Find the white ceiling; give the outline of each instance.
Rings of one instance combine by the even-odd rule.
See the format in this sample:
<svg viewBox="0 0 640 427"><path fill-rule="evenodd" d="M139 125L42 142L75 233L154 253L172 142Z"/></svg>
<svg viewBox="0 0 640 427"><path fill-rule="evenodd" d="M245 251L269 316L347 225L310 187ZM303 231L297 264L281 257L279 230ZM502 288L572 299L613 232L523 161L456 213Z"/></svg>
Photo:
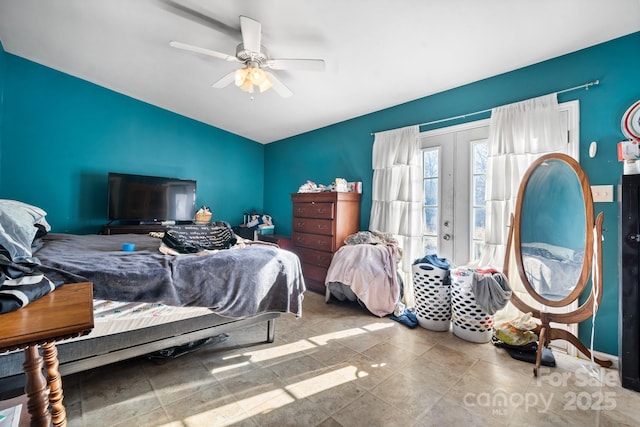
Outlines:
<svg viewBox="0 0 640 427"><path fill-rule="evenodd" d="M0 0L0 39L6 51L132 97L262 143L268 143L549 59L640 30L640 0L394 0L55 0ZM262 43L275 58L320 58L326 61L326 71L273 71L295 94L283 100L273 90L251 97L232 84L224 89L214 89L210 85L239 65L169 47L169 41L174 40L234 55L236 46L240 42L239 15L245 15L262 23Z"/></svg>

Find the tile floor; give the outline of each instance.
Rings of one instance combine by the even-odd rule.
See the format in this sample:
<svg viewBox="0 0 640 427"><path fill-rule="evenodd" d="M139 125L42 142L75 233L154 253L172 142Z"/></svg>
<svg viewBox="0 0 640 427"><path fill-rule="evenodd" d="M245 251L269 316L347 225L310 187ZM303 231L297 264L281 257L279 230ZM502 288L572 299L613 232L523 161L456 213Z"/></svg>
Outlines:
<svg viewBox="0 0 640 427"><path fill-rule="evenodd" d="M489 344L475 344L460 339L449 332L432 332L419 327L412 330L387 318L380 319L367 313L355 304L326 303L321 295L308 292L305 296L303 318L284 316L276 321L276 341L271 344L254 344L267 336L263 325L234 332L226 342L208 346L162 365L140 358L68 376L63 379L69 426L162 426L166 427L191 426L403 426L640 426L640 394L620 387L617 371L596 369L602 381L598 382L584 370L582 360L556 354L558 366L541 373L537 380L532 374L532 365L511 359L504 351Z"/></svg>

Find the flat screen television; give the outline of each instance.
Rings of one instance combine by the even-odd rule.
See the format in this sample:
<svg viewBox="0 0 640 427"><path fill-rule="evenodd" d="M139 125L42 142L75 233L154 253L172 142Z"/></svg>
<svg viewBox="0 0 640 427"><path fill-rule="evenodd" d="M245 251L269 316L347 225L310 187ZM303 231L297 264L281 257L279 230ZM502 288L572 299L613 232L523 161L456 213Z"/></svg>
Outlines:
<svg viewBox="0 0 640 427"><path fill-rule="evenodd" d="M117 173L109 172L108 177L108 218L110 222L116 221L123 222L138 222L143 223L169 221L193 221L196 210L196 181L184 179Z"/></svg>

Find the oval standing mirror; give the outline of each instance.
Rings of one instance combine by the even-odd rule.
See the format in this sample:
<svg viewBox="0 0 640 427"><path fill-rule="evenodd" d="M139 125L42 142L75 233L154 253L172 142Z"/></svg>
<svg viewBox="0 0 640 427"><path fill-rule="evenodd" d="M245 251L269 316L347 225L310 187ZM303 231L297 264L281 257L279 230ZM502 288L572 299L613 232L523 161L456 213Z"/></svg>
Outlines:
<svg viewBox="0 0 640 427"><path fill-rule="evenodd" d="M601 237L603 216L601 212L594 221L593 203L590 186L587 177L577 161L565 154L556 153L543 156L534 162L524 175L518 193L515 212L510 229L503 272L509 278L508 261L512 246L519 277L529 295L545 307L566 307L578 299L585 290L591 278L592 291L582 305L571 311L558 313L532 307L513 292L511 302L524 313L530 312L541 321L536 330L539 338L538 350L534 372L536 376L541 362L542 349L549 346L552 340L561 339L569 342L590 358L591 352L570 331L551 327L550 322L569 324L582 322L592 316L595 300L599 305L602 295L602 274ZM602 366L609 367L612 361L593 359ZM596 264L596 274L591 277L592 264Z"/></svg>
<svg viewBox="0 0 640 427"><path fill-rule="evenodd" d="M526 182L518 199L515 222L521 226L515 228L514 233L517 263L520 267L521 279L534 299L545 305L557 307L566 306L578 298L582 291L580 284L585 283L591 268L592 248L593 213L590 188L587 183L588 192L583 190L584 173L571 157L566 159L556 158L548 158L536 164L525 178Z"/></svg>

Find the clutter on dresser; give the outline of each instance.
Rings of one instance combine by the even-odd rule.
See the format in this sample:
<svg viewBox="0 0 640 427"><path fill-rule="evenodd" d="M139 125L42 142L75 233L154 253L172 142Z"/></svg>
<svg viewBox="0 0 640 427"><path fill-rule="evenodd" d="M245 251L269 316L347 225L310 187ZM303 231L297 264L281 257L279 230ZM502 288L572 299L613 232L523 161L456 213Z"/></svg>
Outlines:
<svg viewBox="0 0 640 427"><path fill-rule="evenodd" d="M349 182L343 178L336 178L330 185L316 184L315 182L308 180L298 188L298 193L334 192L349 192L362 193L362 181L354 182Z"/></svg>

